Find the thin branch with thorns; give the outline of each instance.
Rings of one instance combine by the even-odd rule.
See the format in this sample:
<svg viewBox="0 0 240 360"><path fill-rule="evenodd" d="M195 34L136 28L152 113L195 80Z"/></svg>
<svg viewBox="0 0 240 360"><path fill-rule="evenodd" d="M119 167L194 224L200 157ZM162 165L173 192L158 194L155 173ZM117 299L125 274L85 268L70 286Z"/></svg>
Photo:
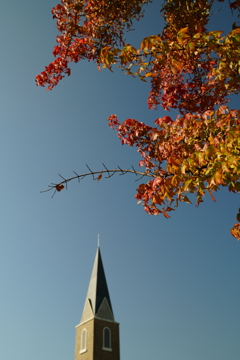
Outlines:
<svg viewBox="0 0 240 360"><path fill-rule="evenodd" d="M67 179L62 176L63 175L57 174L64 180L58 183L52 183L48 185L49 189L45 190L39 192L42 193L50 191L54 191L52 197L54 196L57 191L59 191L58 192L62 190L66 187L66 191L67 189L67 184L71 181L77 179L79 183L83 179L87 176L91 175L93 178L93 180L98 180L98 181L102 178L102 174L106 174L108 175L104 178L108 178L112 177L115 173L120 173L120 175L124 175L128 173L130 173L134 174L139 177L134 181L137 181L141 179L145 176L151 177L155 177L156 175L152 174L150 170L146 170L145 172L139 172L135 170L133 166L132 165L132 170L130 169L123 169L118 166L118 168L116 169L110 170L106 167L104 163L103 164L104 169L99 171L92 171L88 165L86 163L86 165L90 172L89 173L79 174L74 171L72 172L76 175ZM95 176L98 175L97 177Z"/></svg>

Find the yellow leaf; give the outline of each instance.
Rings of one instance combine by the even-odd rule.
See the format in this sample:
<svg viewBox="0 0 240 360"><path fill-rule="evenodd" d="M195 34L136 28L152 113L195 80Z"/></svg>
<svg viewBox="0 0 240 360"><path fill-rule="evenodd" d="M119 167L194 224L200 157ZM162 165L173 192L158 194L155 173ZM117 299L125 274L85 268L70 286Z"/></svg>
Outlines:
<svg viewBox="0 0 240 360"><path fill-rule="evenodd" d="M209 157L215 155L216 151L217 153L217 148L215 146L211 145L207 147L205 151L205 154Z"/></svg>
<svg viewBox="0 0 240 360"><path fill-rule="evenodd" d="M222 173L218 171L214 174L214 181L216 185L224 183L222 179Z"/></svg>
<svg viewBox="0 0 240 360"><path fill-rule="evenodd" d="M214 139L211 134L208 139L211 145L214 145Z"/></svg>
<svg viewBox="0 0 240 360"><path fill-rule="evenodd" d="M184 174L185 174L186 169L186 165L184 163L181 167L181 173Z"/></svg>
<svg viewBox="0 0 240 360"><path fill-rule="evenodd" d="M186 27L182 29L178 32L177 37L177 39L180 44L183 44L184 43L186 39L190 37L188 34L188 27Z"/></svg>
<svg viewBox="0 0 240 360"><path fill-rule="evenodd" d="M191 202L187 196L182 196L184 197L180 198L180 201L184 202L192 204L191 203Z"/></svg>
<svg viewBox="0 0 240 360"><path fill-rule="evenodd" d="M150 49L158 47L162 42L161 38L160 37L156 35L151 35L153 36L146 37L143 39L140 45L140 48L141 50L146 49Z"/></svg>

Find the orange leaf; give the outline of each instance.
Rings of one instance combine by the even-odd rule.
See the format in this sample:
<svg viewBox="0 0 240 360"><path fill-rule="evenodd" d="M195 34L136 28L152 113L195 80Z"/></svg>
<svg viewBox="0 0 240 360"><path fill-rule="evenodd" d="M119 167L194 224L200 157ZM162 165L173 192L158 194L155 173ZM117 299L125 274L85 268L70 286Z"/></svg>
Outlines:
<svg viewBox="0 0 240 360"><path fill-rule="evenodd" d="M167 213L166 210L162 209L164 210L162 211L164 216L167 218L171 218L170 217Z"/></svg>
<svg viewBox="0 0 240 360"><path fill-rule="evenodd" d="M177 39L180 44L183 44L186 39L190 37L187 33L188 31L188 27L186 27L182 29L178 32L177 37Z"/></svg>
<svg viewBox="0 0 240 360"><path fill-rule="evenodd" d="M162 196L161 196L158 194L157 194L153 197L152 202L155 203L160 204L161 205L163 201Z"/></svg>
<svg viewBox="0 0 240 360"><path fill-rule="evenodd" d="M236 239L240 240L240 223L239 225L238 223L234 225L233 228L230 229L230 231L233 237L238 238Z"/></svg>
<svg viewBox="0 0 240 360"><path fill-rule="evenodd" d="M216 202L216 198L210 193L212 192L209 192L211 199L215 202Z"/></svg>
<svg viewBox="0 0 240 360"><path fill-rule="evenodd" d="M102 177L102 174L100 174L97 178L98 182Z"/></svg>

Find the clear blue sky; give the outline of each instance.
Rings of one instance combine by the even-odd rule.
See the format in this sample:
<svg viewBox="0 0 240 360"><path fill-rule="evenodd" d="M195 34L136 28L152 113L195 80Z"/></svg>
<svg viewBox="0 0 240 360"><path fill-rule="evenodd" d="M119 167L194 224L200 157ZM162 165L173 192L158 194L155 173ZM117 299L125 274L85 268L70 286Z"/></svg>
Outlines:
<svg viewBox="0 0 240 360"><path fill-rule="evenodd" d="M121 121L129 117L152 124L157 117L163 116L163 110L149 111L146 103L149 86L118 71L112 73L107 70L98 73L95 64L84 62L73 65L72 75L62 81L54 90L49 92L35 86L34 77L53 59L52 54L56 34L55 23L51 16L51 10L57 0L2 0L0 17L1 31L1 105L0 110L1 222L0 273L1 278L0 313L0 360L74 360L75 327L80 320L97 245L97 233L101 235L101 250L115 317L121 324L121 360L159 359L164 360L240 360L240 354L240 258L240 243L230 235L229 229L234 223L238 206L238 196L220 190L215 203L208 199L196 209L193 205L182 204L170 219L148 216L134 198L137 183L132 175L118 176L97 182L85 178L80 185L76 182L70 183L67 191L63 191L51 199L50 193L40 194L50 182L59 182L58 172L69 178L73 171L86 172L86 163L94 170L101 169L103 161L109 168L134 166L140 161L135 149L121 145L114 131L108 128L106 118L115 112ZM160 32L163 25L159 12L159 2L156 0L146 8L146 17L137 24L137 31L130 33L130 40L138 44L142 37ZM226 20L229 9L219 2L215 9L225 8L213 17L211 28L229 30L234 19ZM235 98L230 105L237 108L238 103Z"/></svg>

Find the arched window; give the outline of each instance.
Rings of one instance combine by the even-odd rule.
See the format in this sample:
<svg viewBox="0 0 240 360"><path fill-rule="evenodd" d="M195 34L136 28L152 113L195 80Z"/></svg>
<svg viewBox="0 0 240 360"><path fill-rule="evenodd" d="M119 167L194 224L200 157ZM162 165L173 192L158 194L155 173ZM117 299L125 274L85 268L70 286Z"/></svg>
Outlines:
<svg viewBox="0 0 240 360"><path fill-rule="evenodd" d="M87 330L85 329L83 329L81 335L81 344L80 353L85 352L87 349Z"/></svg>
<svg viewBox="0 0 240 360"><path fill-rule="evenodd" d="M109 350L111 350L111 330L107 327L106 326L103 330L103 348Z"/></svg>

